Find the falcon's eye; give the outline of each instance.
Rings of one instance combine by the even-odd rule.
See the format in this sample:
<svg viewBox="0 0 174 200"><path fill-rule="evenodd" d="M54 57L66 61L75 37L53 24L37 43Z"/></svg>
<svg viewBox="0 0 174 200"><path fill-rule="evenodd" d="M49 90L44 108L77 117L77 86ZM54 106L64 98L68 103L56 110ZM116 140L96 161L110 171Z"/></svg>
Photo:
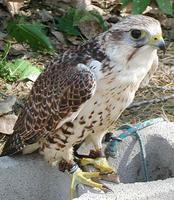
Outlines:
<svg viewBox="0 0 174 200"><path fill-rule="evenodd" d="M141 30L134 29L133 31L132 29L130 33L132 38L135 39L140 39L142 35L142 34Z"/></svg>

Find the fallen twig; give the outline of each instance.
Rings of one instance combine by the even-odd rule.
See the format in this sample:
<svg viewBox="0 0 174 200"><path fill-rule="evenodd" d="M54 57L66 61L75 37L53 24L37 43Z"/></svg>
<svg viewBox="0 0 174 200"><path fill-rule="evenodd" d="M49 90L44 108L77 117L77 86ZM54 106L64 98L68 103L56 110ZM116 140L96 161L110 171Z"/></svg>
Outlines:
<svg viewBox="0 0 174 200"><path fill-rule="evenodd" d="M147 86L148 88L152 88L164 90L174 90L174 87L172 86Z"/></svg>
<svg viewBox="0 0 174 200"><path fill-rule="evenodd" d="M170 94L172 95L162 96L158 98L147 100L142 101L133 103L127 108L130 109L131 109L135 107L139 107L146 104L152 104L166 101L166 100L174 98L174 94Z"/></svg>

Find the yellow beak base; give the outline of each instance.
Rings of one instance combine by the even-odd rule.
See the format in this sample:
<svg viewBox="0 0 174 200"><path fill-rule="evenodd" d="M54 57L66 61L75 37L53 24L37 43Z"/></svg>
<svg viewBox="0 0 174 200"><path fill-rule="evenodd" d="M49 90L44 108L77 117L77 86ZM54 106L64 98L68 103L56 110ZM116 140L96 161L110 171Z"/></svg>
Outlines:
<svg viewBox="0 0 174 200"><path fill-rule="evenodd" d="M166 48L164 40L161 34L157 34L159 35L155 35L150 39L149 44L150 45L160 49L161 50L165 53Z"/></svg>

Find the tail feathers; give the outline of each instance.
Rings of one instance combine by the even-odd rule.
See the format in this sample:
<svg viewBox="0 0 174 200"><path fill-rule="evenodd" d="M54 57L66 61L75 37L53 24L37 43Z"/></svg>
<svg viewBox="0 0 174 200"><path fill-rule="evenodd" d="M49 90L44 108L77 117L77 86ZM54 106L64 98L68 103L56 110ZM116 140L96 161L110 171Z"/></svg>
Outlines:
<svg viewBox="0 0 174 200"><path fill-rule="evenodd" d="M3 156L7 155L4 153L4 148L9 139L10 135L5 135L7 134L0 133L0 157Z"/></svg>
<svg viewBox="0 0 174 200"><path fill-rule="evenodd" d="M7 135L0 133L0 158L1 156L5 156L9 155L10 156L18 153L22 151L25 146L19 134L14 134L14 133L10 135Z"/></svg>
<svg viewBox="0 0 174 200"><path fill-rule="evenodd" d="M9 155L9 156L22 152L23 154L27 154L31 153L35 151L39 148L39 144L37 143L36 143L29 145L24 144L24 141L21 139L19 134L14 134L14 133L10 135L5 135L7 134L0 133L0 157Z"/></svg>

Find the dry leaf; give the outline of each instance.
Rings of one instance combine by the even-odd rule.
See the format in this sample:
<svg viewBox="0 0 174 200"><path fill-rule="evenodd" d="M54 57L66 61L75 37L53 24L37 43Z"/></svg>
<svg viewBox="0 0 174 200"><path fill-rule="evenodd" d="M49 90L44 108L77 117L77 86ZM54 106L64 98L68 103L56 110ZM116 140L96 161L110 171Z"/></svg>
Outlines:
<svg viewBox="0 0 174 200"><path fill-rule="evenodd" d="M0 101L0 115L6 114L7 113L13 110L12 109L12 108L16 101L16 97L14 96L8 96L10 97L6 97L8 98L2 101Z"/></svg>
<svg viewBox="0 0 174 200"><path fill-rule="evenodd" d="M24 46L24 45L17 43L13 43L15 44L12 44L9 54L10 55L14 56L21 55L25 54L27 51Z"/></svg>
<svg viewBox="0 0 174 200"><path fill-rule="evenodd" d="M26 0L4 0L4 4L7 8L8 10L11 14L13 17L16 13L17 15L19 11L24 5L24 1Z"/></svg>
<svg viewBox="0 0 174 200"><path fill-rule="evenodd" d="M67 34L66 39L72 43L74 45L78 45L82 43L81 38L80 38L76 36L72 36L68 35Z"/></svg>
<svg viewBox="0 0 174 200"><path fill-rule="evenodd" d="M64 36L62 32L52 30L51 33L55 36L57 40L63 44L67 44L66 43Z"/></svg>
<svg viewBox="0 0 174 200"><path fill-rule="evenodd" d="M78 25L81 32L87 39L90 39L98 35L98 34L103 32L103 30L99 24L95 21L87 21L83 22Z"/></svg>
<svg viewBox="0 0 174 200"><path fill-rule="evenodd" d="M5 115L0 117L0 133L9 134L9 135L13 133L13 128L17 119L17 116L13 114L9 114L11 115Z"/></svg>
<svg viewBox="0 0 174 200"><path fill-rule="evenodd" d="M40 13L38 13L41 18L43 22L53 21L54 19L51 12L52 11L48 11L44 9L43 9L38 12Z"/></svg>

